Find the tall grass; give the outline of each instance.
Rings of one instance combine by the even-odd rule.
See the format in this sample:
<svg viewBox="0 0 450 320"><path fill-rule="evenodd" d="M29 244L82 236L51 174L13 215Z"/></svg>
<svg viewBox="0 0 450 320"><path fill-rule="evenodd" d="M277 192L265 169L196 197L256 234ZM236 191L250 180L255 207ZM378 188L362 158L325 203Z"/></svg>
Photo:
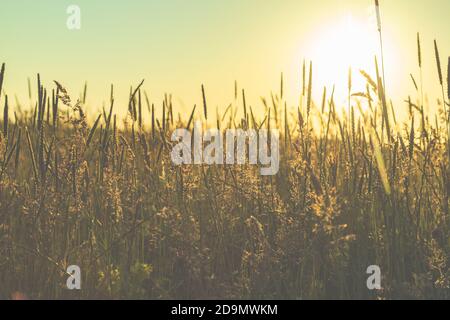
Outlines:
<svg viewBox="0 0 450 320"><path fill-rule="evenodd" d="M109 110L105 110L90 124L84 114L87 85L79 102L73 102L64 86L57 82L49 98L38 74L36 110L31 113L16 110L6 96L1 96L4 108L0 144L0 298L9 298L15 292L21 292L31 298L411 298L450 298L449 194L450 186L448 131L448 114L435 123L430 122L422 106L414 106L409 98L410 116L398 132L391 128L390 119L397 119L394 107L389 110L382 76L375 60L377 75L360 72L367 82L367 93L353 93L349 72L349 96L357 100L357 107L346 110L335 105L333 89L329 95L324 87L321 106L317 108L312 98L313 70L311 61L308 76L304 62L302 91L299 105L288 109L282 75L279 95L272 94L272 106L263 99L262 114L255 114L247 104L244 89L239 103L236 83L233 102L221 113L217 111L217 128L275 128L283 132L280 171L275 177L260 177L257 168L247 165L174 167L170 158L170 134L176 127L191 130L196 119L207 121L208 113L205 90L202 85L203 117L194 106L189 114L174 119L170 95L165 97L159 113L144 92L150 126L146 126L141 99L142 82L130 92L127 116L122 127L117 125L112 86ZM82 291L75 292L66 290L66 267L72 264L80 265L82 273ZM373 264L381 266L383 291L369 291L366 286L366 268ZM444 92L444 82L438 49L435 42L439 84ZM6 68L2 65L0 76L0 92ZM419 115L421 120L420 133L414 123ZM301 103L306 96L306 109Z"/></svg>

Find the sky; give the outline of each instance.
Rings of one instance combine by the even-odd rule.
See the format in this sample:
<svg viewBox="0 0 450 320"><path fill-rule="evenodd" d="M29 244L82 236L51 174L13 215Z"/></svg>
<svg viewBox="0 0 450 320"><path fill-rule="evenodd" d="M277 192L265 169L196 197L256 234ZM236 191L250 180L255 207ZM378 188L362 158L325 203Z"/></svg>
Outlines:
<svg viewBox="0 0 450 320"><path fill-rule="evenodd" d="M36 73L40 73L45 85L51 89L55 79L67 87L73 96L79 96L86 81L88 85L87 105L88 113L95 114L108 99L110 85L115 84L116 107L125 113L129 89L145 79L144 87L153 103L160 106L165 92L172 94L175 107L179 112L189 114L193 104L202 104L201 85L205 85L208 105L223 111L233 99L235 79L240 89L245 87L248 103L256 108L261 105L260 96L270 97L270 91L279 92L281 72L284 77L286 97L289 106L296 106L301 86L301 68L303 59L313 62L313 95L319 101L324 86L336 85L337 92L346 92L348 64L355 60L354 79L358 78L357 71L360 67L373 74L373 55L379 53L378 38L372 0L163 0L129 0L125 1L89 0L3 0L0 4L0 62L5 62L8 67L3 90L10 96L16 95L23 105L28 105L27 79L31 78L34 96ZM432 40L437 39L444 71L450 54L449 27L450 0L381 0L387 93L391 96L397 108L406 108L402 102L409 94L415 95L410 73L418 78L416 33L422 34L424 90L432 102L440 95ZM65 24L69 16L66 11L69 5L79 5L81 12L81 30L69 30Z"/></svg>

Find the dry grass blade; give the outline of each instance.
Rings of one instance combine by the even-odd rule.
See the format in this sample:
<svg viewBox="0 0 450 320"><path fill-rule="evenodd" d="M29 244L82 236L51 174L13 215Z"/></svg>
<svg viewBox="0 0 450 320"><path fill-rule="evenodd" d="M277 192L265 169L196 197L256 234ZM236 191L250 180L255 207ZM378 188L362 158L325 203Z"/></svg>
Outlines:
<svg viewBox="0 0 450 320"><path fill-rule="evenodd" d="M363 92L355 92L357 93L352 93L351 96L354 97L360 97L368 99L371 99L370 95L369 97L367 93Z"/></svg>
<svg viewBox="0 0 450 320"><path fill-rule="evenodd" d="M87 82L85 82L83 92L82 101L83 105L86 104L87 92Z"/></svg>
<svg viewBox="0 0 450 320"><path fill-rule="evenodd" d="M156 130L155 123L155 109L154 104L152 104L151 109L151 122L152 138L153 142L155 138L155 128Z"/></svg>
<svg viewBox="0 0 450 320"><path fill-rule="evenodd" d="M366 80L370 85L375 92L377 91L377 84L375 82L368 73L363 70L360 70L360 73Z"/></svg>
<svg viewBox="0 0 450 320"><path fill-rule="evenodd" d="M9 114L8 97L6 94L5 98L5 102L3 120L3 136L6 138L8 135L8 130Z"/></svg>
<svg viewBox="0 0 450 320"><path fill-rule="evenodd" d="M387 134L390 141L391 139L391 132L390 128L389 117L386 100L386 96L384 91L384 87L380 76L379 73L377 58L375 56L375 65L378 82L378 88L379 100L381 101L383 120L384 125L385 123Z"/></svg>
<svg viewBox="0 0 450 320"><path fill-rule="evenodd" d="M86 148L88 148L91 142L97 128L102 115L100 114L97 118L89 133L88 138L86 142Z"/></svg>
<svg viewBox="0 0 450 320"><path fill-rule="evenodd" d="M391 189L386 168L385 163L380 144L379 143L377 138L373 138L374 146L374 153L376 160L377 165L381 180L386 194L389 195L391 194ZM373 131L372 129L372 133L373 135Z"/></svg>
<svg viewBox="0 0 450 320"><path fill-rule="evenodd" d="M305 96L306 78L306 69L305 60L303 60L302 73L302 96Z"/></svg>
<svg viewBox="0 0 450 320"><path fill-rule="evenodd" d="M128 109L130 112L132 116L134 121L137 121L137 113L135 103L134 103L136 95L140 89L143 84L145 80L144 78L134 90L130 96L129 101Z"/></svg>
<svg viewBox="0 0 450 320"><path fill-rule="evenodd" d="M28 128L26 126L25 128L27 140L28 145L31 159L32 162L32 166L35 179L37 180L39 176L38 175L38 171L36 161L36 159L33 146L29 132Z"/></svg>
<svg viewBox="0 0 450 320"><path fill-rule="evenodd" d="M244 117L245 119L247 116L247 107L246 100L245 91L246 90L242 89L242 97Z"/></svg>
<svg viewBox="0 0 450 320"><path fill-rule="evenodd" d="M421 34L417 33L417 44L418 60L419 68L423 67L422 66L422 55L421 48L420 35Z"/></svg>
<svg viewBox="0 0 450 320"><path fill-rule="evenodd" d="M414 151L414 142L415 138L414 125L414 117L412 117L411 122L409 138L409 157L411 161L413 159Z"/></svg>
<svg viewBox="0 0 450 320"><path fill-rule="evenodd" d="M189 130L194 117L196 106L195 104L193 108L193 109L189 118L188 122L186 126L186 129Z"/></svg>
<svg viewBox="0 0 450 320"><path fill-rule="evenodd" d="M2 65L0 71L0 96L1 98L3 84L5 71L5 63L2 63Z"/></svg>
<svg viewBox="0 0 450 320"><path fill-rule="evenodd" d="M19 163L20 156L21 144L21 136L22 132L20 128L19 129L17 140L17 145L16 149L14 169L16 174L17 174L17 171Z"/></svg>
<svg viewBox="0 0 450 320"><path fill-rule="evenodd" d="M448 58L447 78L447 97L449 101L449 106L450 104L450 55Z"/></svg>
<svg viewBox="0 0 450 320"><path fill-rule="evenodd" d="M436 40L434 40L434 44L435 56L437 66L439 81L440 85L443 85L443 79L441 67L440 57Z"/></svg>
<svg viewBox="0 0 450 320"><path fill-rule="evenodd" d="M326 98L326 87L324 87L322 98L321 110L322 114L325 112Z"/></svg>
<svg viewBox="0 0 450 320"><path fill-rule="evenodd" d="M410 77L416 90L417 92L418 90L418 88L417 83L415 79L411 73L410 76Z"/></svg>
<svg viewBox="0 0 450 320"><path fill-rule="evenodd" d="M310 62L309 77L308 87L307 104L307 116L309 117L311 106L312 101L311 97L312 93L312 71L313 69L312 65L312 61Z"/></svg>
<svg viewBox="0 0 450 320"><path fill-rule="evenodd" d="M381 16L379 2L378 0L375 0L375 6L377 19L377 23L378 31L381 32Z"/></svg>
<svg viewBox="0 0 450 320"><path fill-rule="evenodd" d="M203 83L201 87L202 91L203 105L204 110L204 114L206 121L208 118L207 107L205 91Z"/></svg>
<svg viewBox="0 0 450 320"><path fill-rule="evenodd" d="M284 84L283 73L281 73L280 86L280 98L283 99L284 91Z"/></svg>

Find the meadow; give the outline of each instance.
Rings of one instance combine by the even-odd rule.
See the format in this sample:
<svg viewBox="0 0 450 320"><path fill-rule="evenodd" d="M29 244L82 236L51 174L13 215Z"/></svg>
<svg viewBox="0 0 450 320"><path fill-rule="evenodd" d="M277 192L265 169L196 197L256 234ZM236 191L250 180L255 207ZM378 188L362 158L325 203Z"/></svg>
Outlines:
<svg viewBox="0 0 450 320"><path fill-rule="evenodd" d="M404 105L394 107L385 93L382 73L375 58L376 74L353 70L348 77L349 106L336 106L331 88L324 90L323 99L317 103L312 100L313 65L304 61L299 103L285 102L283 79L278 90L254 108L246 103L245 91L236 85L233 102L221 111L208 107L207 94L202 86L203 102L185 116L175 112L170 95L166 95L162 106L150 103L141 83L130 91L127 118L119 120L115 113L114 94L112 86L108 107L103 109L94 121L87 121L85 107L86 89L77 100L73 100L63 85L55 81L53 88L43 88L39 74L36 80L37 101L32 101L32 109L21 108L1 91L7 69L3 63L0 75L0 99L3 110L0 145L0 298L8 299L18 292L30 299L326 299L450 299L450 196L449 93L438 48L436 43L436 85L441 87L442 97L425 108L420 79L411 78L417 94L406 99ZM257 165L174 165L170 158L171 134L177 127L192 130L195 119L202 121L204 127L252 129L278 129L281 133L279 173L273 176L261 176ZM79 265L82 273L82 291L66 289L68 265ZM378 265L382 273L382 290L368 290L366 269L371 265ZM367 83L366 92L352 92L352 77L363 77ZM421 69L420 39L418 36L418 62ZM407 115L404 120L397 115L400 107ZM425 110L439 110L433 117Z"/></svg>

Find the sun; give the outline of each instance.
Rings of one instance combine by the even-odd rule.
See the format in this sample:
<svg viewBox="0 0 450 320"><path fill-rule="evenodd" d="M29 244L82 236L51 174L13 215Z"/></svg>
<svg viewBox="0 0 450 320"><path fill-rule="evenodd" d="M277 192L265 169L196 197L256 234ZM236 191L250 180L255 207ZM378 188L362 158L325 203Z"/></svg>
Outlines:
<svg viewBox="0 0 450 320"><path fill-rule="evenodd" d="M335 86L335 97L338 101L347 99L348 93L348 75L351 67L352 73L352 92L365 91L365 80L357 74L361 69L369 72L374 70L374 58L379 52L377 29L368 22L355 20L351 15L347 15L336 22L330 24L322 30L314 34L313 38L310 42L309 50L310 58L314 65L313 75L315 79L315 83L319 83L323 86L330 88Z"/></svg>

